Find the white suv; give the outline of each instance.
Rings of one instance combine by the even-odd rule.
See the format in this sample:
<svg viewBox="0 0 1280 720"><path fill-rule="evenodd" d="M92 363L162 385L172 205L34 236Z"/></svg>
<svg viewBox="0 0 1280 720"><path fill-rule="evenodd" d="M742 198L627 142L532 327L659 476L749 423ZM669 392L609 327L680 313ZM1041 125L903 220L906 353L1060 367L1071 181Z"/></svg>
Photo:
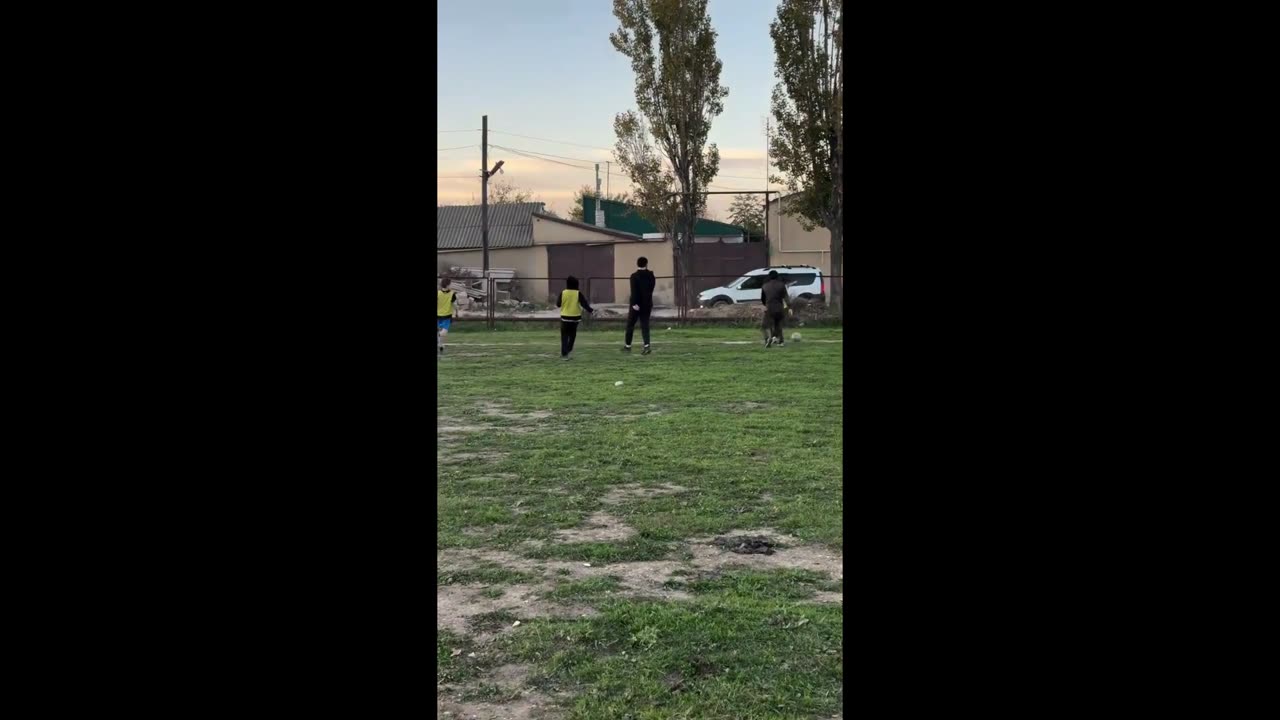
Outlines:
<svg viewBox="0 0 1280 720"><path fill-rule="evenodd" d="M712 288L699 293L698 302L700 307L715 307L720 305L740 303L760 303L762 284L768 280L769 271L777 271L780 279L787 285L789 298L794 299L798 298L808 301L825 301L825 281L818 268L806 265L786 266L774 266L752 270L736 280L721 287Z"/></svg>

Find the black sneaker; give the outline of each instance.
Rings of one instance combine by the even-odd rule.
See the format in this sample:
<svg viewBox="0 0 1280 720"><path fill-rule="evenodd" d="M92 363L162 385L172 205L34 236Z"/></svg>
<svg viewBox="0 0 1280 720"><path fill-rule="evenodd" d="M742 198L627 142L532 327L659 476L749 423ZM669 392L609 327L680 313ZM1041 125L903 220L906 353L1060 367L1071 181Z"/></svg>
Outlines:
<svg viewBox="0 0 1280 720"><path fill-rule="evenodd" d="M437 349L439 350L439 354L443 355L445 351L445 350L444 346L441 346Z"/></svg>
<svg viewBox="0 0 1280 720"><path fill-rule="evenodd" d="M651 353L651 350L649 346L645 346L642 350L642 355L647 355Z"/></svg>
<svg viewBox="0 0 1280 720"><path fill-rule="evenodd" d="M625 346L622 348L622 352L628 353L632 351L630 346Z"/></svg>

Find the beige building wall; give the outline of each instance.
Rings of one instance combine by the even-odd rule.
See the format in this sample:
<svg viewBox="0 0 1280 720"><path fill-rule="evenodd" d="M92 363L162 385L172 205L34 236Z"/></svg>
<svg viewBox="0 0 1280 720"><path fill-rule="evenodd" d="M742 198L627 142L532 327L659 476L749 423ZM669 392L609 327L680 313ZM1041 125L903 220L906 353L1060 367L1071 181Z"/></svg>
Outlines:
<svg viewBox="0 0 1280 720"><path fill-rule="evenodd" d="M779 213L779 201L773 201L769 208L769 265L810 265L820 268L825 276L830 273L830 233L825 227L817 226L811 231L806 231L798 218Z"/></svg>
<svg viewBox="0 0 1280 720"><path fill-rule="evenodd" d="M669 240L640 242L620 242L614 245L615 277L620 279L615 280L614 298L620 303L626 302L630 292L629 276L638 269L637 261L643 255L648 261L648 267L657 277L654 295L654 303L658 305L670 305L674 303L674 265L672 248Z"/></svg>
<svg viewBox="0 0 1280 720"><path fill-rule="evenodd" d="M509 268L515 270L520 290L521 299L544 303L549 294L547 278L548 272L548 260L545 248L533 246L522 248L490 249L490 268ZM441 267L483 267L483 254L481 250L437 251L437 275Z"/></svg>

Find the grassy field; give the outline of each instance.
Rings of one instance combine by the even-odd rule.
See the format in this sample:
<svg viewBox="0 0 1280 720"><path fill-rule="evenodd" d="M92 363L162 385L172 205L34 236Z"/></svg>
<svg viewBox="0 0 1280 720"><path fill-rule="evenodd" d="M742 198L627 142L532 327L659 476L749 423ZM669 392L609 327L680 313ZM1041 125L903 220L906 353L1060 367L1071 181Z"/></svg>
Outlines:
<svg viewBox="0 0 1280 720"><path fill-rule="evenodd" d="M751 329L655 330L653 355L622 354L618 329L580 332L573 360L560 361L556 330L488 332L459 326L438 365L437 715L450 718L695 719L831 718L842 716L842 335L839 329L800 329L804 340L765 350Z"/></svg>

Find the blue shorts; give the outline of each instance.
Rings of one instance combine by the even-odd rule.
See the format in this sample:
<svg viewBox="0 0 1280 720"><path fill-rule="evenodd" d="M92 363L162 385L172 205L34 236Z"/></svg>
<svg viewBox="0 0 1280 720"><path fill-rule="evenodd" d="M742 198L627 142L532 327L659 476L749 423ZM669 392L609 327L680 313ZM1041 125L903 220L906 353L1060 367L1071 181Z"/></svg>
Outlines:
<svg viewBox="0 0 1280 720"><path fill-rule="evenodd" d="M437 318L437 329L449 330L450 328L452 318Z"/></svg>

